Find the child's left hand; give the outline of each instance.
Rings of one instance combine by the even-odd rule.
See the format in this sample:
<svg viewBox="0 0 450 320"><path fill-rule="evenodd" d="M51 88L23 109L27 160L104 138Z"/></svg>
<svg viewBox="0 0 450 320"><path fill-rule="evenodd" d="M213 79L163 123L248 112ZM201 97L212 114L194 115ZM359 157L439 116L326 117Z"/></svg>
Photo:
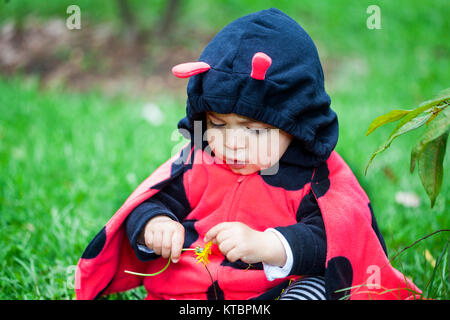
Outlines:
<svg viewBox="0 0 450 320"><path fill-rule="evenodd" d="M234 262L240 260L248 264L262 262L273 265L283 266L286 261L286 255L285 250L281 242L275 234L271 232L263 232L257 231L240 222L223 222L212 227L205 236L204 241L206 242L211 241L218 245L219 249L227 258L230 262Z"/></svg>

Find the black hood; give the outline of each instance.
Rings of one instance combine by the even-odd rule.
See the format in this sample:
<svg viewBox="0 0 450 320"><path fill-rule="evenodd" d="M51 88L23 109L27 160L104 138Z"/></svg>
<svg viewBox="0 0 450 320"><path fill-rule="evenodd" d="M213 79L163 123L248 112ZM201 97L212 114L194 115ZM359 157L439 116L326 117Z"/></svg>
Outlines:
<svg viewBox="0 0 450 320"><path fill-rule="evenodd" d="M305 166L316 166L327 159L336 145L338 137L338 123L336 114L330 107L330 99L324 88L324 76L317 50L312 40L299 24L280 10L272 8L247 15L232 22L219 32L206 47L198 60L206 63L211 67L208 71L191 76L187 90L188 97L186 109L186 117L179 121L177 128L187 130L192 138L194 130L193 124L194 120L203 120L203 130L206 130L205 111L213 111L224 114L235 113L272 125L294 136L294 139L280 161ZM272 59L272 63L268 69L264 80L258 80L251 77L253 55L258 52L263 52Z"/></svg>

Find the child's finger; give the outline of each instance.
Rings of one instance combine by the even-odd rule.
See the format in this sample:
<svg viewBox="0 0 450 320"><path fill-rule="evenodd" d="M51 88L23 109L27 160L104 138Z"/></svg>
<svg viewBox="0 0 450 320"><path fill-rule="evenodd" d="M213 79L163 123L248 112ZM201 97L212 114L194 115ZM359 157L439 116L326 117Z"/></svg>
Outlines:
<svg viewBox="0 0 450 320"><path fill-rule="evenodd" d="M168 258L170 255L172 247L172 239L173 231L169 230L163 233L163 236L161 248L161 254L163 258Z"/></svg>
<svg viewBox="0 0 450 320"><path fill-rule="evenodd" d="M174 232L172 238L172 243L171 254L172 262L177 263L180 257L182 249L184 242L184 228L183 230Z"/></svg>
<svg viewBox="0 0 450 320"><path fill-rule="evenodd" d="M228 239L220 243L218 247L222 254L225 255L236 246L235 242L230 239Z"/></svg>
<svg viewBox="0 0 450 320"><path fill-rule="evenodd" d="M149 249L153 249L153 232L151 231L146 231L144 238L145 242L145 244Z"/></svg>
<svg viewBox="0 0 450 320"><path fill-rule="evenodd" d="M153 233L153 249L156 255L161 255L162 237L162 233L161 231L157 231Z"/></svg>
<svg viewBox="0 0 450 320"><path fill-rule="evenodd" d="M231 229L232 228L225 228L218 232L215 238L215 241L213 241L217 244L220 244L225 241L226 241L231 238L232 238L233 233Z"/></svg>
<svg viewBox="0 0 450 320"><path fill-rule="evenodd" d="M226 229L230 226L230 223L228 222L222 222L224 223L220 223L211 228L206 234L204 238L204 242L208 242L212 240L213 240L214 243L217 243L217 241L215 241L216 236L222 231Z"/></svg>
<svg viewBox="0 0 450 320"><path fill-rule="evenodd" d="M226 255L227 260L231 262L235 262L240 259L241 256L239 250L236 248L234 248L230 250Z"/></svg>

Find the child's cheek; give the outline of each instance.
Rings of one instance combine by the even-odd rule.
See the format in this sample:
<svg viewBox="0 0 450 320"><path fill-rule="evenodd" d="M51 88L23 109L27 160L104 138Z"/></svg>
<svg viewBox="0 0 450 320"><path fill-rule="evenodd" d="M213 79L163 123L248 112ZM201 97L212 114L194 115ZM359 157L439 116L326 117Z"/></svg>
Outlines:
<svg viewBox="0 0 450 320"><path fill-rule="evenodd" d="M273 148L265 141L261 142L263 143L258 144L258 146L257 146L251 150L250 155L250 163L257 165L261 168L267 168L269 167L278 161L276 154L275 153L275 157L272 153Z"/></svg>

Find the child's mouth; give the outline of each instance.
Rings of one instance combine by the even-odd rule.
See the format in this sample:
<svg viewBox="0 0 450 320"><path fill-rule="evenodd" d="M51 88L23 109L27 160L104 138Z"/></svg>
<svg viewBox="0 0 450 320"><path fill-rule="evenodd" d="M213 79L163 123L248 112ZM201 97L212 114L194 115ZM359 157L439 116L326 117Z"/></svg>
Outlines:
<svg viewBox="0 0 450 320"><path fill-rule="evenodd" d="M230 167L234 169L239 169L243 168L248 164L245 162L234 160L227 159L226 162L226 164Z"/></svg>

